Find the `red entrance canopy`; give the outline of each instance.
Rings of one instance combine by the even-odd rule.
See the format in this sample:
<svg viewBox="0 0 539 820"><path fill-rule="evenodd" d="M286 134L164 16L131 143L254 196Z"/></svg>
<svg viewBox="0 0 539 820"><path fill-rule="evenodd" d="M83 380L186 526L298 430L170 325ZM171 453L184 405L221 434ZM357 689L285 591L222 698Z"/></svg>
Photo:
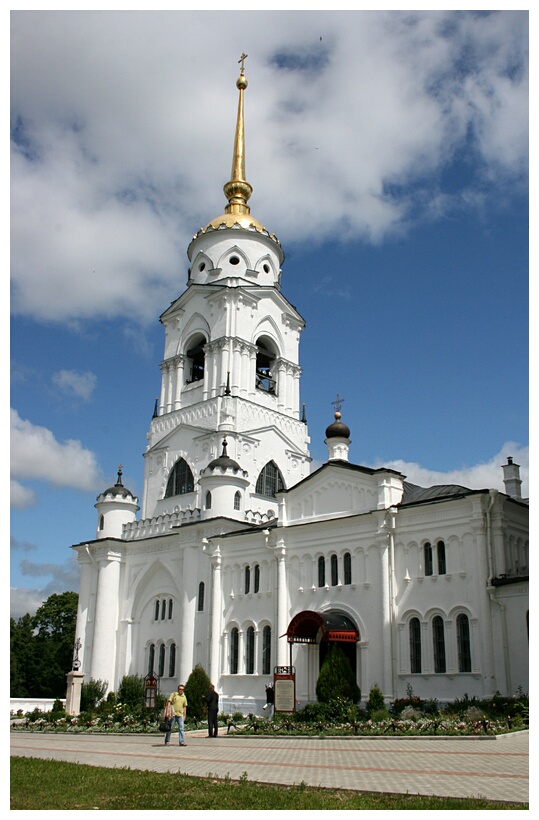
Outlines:
<svg viewBox="0 0 539 820"><path fill-rule="evenodd" d="M343 613L332 611L323 614L307 610L299 613L292 618L286 633L288 643L316 643L320 641L345 642L358 642L360 633L350 619Z"/></svg>

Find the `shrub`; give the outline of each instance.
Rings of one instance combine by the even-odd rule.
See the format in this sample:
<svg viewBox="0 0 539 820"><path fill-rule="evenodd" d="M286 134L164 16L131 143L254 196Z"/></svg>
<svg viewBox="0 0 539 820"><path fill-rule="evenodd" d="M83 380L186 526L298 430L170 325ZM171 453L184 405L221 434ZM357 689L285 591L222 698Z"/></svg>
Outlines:
<svg viewBox="0 0 539 820"><path fill-rule="evenodd" d="M116 702L127 706L141 709L144 703L145 685L145 677L138 675L126 675L121 679L116 696Z"/></svg>
<svg viewBox="0 0 539 820"><path fill-rule="evenodd" d="M373 711L369 713L370 719L376 723L390 719L389 718L389 714L386 708L381 708Z"/></svg>
<svg viewBox="0 0 539 820"><path fill-rule="evenodd" d="M369 716L372 720L373 715L376 711L383 710L387 711L383 694L377 683L376 683L370 688L369 697L366 706Z"/></svg>
<svg viewBox="0 0 539 820"><path fill-rule="evenodd" d="M108 681L90 679L86 682L83 682L81 687L80 710L82 712L89 711L96 708L98 704L104 697L108 685Z"/></svg>
<svg viewBox="0 0 539 820"><path fill-rule="evenodd" d="M361 694L348 658L342 649L337 645L333 645L327 655L321 667L316 686L316 693L318 701L324 703L329 703L334 700L340 699L356 703L360 700Z"/></svg>
<svg viewBox="0 0 539 820"><path fill-rule="evenodd" d="M187 698L188 706L187 713L190 719L197 721L204 718L206 706L204 698L208 693L211 682L209 678L201 664L197 664L192 671L185 685L185 694Z"/></svg>

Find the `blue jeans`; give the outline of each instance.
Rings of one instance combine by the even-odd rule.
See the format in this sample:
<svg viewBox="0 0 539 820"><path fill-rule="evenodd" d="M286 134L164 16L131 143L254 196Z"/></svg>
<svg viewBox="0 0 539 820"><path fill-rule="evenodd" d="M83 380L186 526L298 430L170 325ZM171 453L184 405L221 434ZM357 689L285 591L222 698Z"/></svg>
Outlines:
<svg viewBox="0 0 539 820"><path fill-rule="evenodd" d="M171 728L167 733L165 737L165 743L169 743L171 735L176 723L178 724L179 738L179 744L181 745L184 741L184 720L183 715L174 715L172 719Z"/></svg>

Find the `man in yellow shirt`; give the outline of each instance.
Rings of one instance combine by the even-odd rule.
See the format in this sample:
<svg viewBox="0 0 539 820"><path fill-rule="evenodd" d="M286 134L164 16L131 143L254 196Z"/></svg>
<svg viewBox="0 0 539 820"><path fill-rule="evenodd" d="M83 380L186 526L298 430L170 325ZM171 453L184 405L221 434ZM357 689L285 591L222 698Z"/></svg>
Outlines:
<svg viewBox="0 0 539 820"><path fill-rule="evenodd" d="M177 691L171 694L168 701L172 719L171 727L166 734L165 739L165 745L169 744L172 731L176 723L178 724L179 738L179 745L184 746L188 745L184 741L184 721L186 717L187 705L187 699L184 693L184 685L179 683Z"/></svg>

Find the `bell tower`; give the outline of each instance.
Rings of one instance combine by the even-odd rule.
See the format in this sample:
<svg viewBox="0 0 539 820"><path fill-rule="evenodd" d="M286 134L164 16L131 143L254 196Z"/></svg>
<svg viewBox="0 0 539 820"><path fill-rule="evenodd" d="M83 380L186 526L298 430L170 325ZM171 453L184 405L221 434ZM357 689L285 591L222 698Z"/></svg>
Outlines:
<svg viewBox="0 0 539 820"><path fill-rule="evenodd" d="M309 439L306 423L300 419L300 391L299 340L305 321L281 293L281 265L285 258L279 241L251 213L247 203L253 191L245 176L244 94L248 84L244 71L245 54L241 56L241 73L236 83L239 95L231 175L223 190L228 201L223 214L213 219L193 237L187 251L190 264L186 291L159 317L166 331L159 407L151 423L145 457L145 471L142 518L189 512L190 520L202 517L207 489L203 492L200 482L208 484L208 465L220 457L223 433L226 437L228 456L239 466L245 484L240 507L245 521L263 523L277 514L275 491L294 485L309 473ZM175 470L187 475L187 481L170 480ZM238 509L230 509L230 517L238 518ZM266 475L272 474L276 481L267 483Z"/></svg>

